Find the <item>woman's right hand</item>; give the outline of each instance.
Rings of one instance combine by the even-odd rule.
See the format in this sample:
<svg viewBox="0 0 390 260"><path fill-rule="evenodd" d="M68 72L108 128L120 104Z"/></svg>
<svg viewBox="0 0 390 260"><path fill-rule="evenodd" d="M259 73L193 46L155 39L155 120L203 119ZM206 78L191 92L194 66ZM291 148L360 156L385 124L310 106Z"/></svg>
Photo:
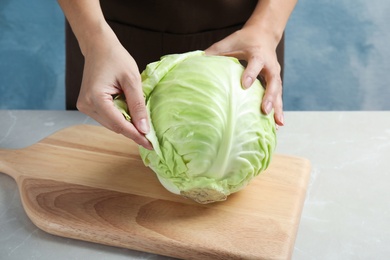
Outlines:
<svg viewBox="0 0 390 260"><path fill-rule="evenodd" d="M82 83L77 103L77 109L94 119L106 128L130 138L140 145L148 149L153 149L150 143L145 136L150 130L142 88L141 79L137 65L134 59L120 43L114 34L110 32L95 40L89 41L89 46L84 46L83 51L85 59L84 69ZM129 123L115 106L113 102L113 96L123 93L125 95L128 107L132 119Z"/></svg>
<svg viewBox="0 0 390 260"><path fill-rule="evenodd" d="M152 145L148 141L145 136L150 130L141 83L141 79L137 65L132 57L121 44L113 31L107 23L101 9L99 0L58 0L59 3L78 41L81 50L85 59L83 77L80 91L77 103L77 108L82 112L88 115L107 128L132 139L137 143L148 149L152 149ZM125 95L132 122L126 121L122 114L115 106L113 102L113 95L121 94Z"/></svg>

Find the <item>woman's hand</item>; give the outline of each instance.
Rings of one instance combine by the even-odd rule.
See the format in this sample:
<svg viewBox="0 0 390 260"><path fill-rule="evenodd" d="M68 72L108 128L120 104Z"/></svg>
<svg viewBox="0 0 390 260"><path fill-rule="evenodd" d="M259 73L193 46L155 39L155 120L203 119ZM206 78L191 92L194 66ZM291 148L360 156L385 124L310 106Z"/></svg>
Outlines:
<svg viewBox="0 0 390 260"><path fill-rule="evenodd" d="M132 57L124 48L114 36L112 38L102 37L91 46L85 49L84 54L85 58L85 62L82 83L77 103L78 110L88 115L107 128L115 132L130 138L140 145L148 149L152 149L151 145L145 136L149 131L149 126L139 71L136 63ZM132 120L132 123L126 121L121 113L115 106L113 102L113 96L124 92Z"/></svg>
<svg viewBox="0 0 390 260"><path fill-rule="evenodd" d="M149 132L150 128L147 118L147 115L139 71L136 63L132 57L124 48L120 43L115 34L105 20L104 16L101 9L99 0L58 0L59 3L67 18L78 41L80 48L85 59L82 83L77 103L77 108L82 112L88 115L107 128L132 139L137 143L148 149L152 149L152 146L144 135ZM115 106L113 102L113 95L122 93L125 95L129 111L132 119L132 123L126 121L122 114Z"/></svg>
<svg viewBox="0 0 390 260"><path fill-rule="evenodd" d="M262 103L262 111L267 114L274 108L274 117L277 125L284 125L283 114L282 89L282 82L280 74L281 69L276 56L276 48L282 36L289 17L295 6L298 0L275 0L269 1L263 0L258 2L255 9L250 17L241 30L234 33L214 44L206 50L206 54L213 55L218 55L231 56L247 62L246 68L242 76L242 84L244 88L248 88L259 74L265 80L266 84L266 88Z"/></svg>
<svg viewBox="0 0 390 260"><path fill-rule="evenodd" d="M247 64L242 76L242 86L248 89L259 75L266 81L266 88L261 107L263 113L268 114L274 109L274 117L277 124L282 126L284 124L283 119L282 85L280 73L281 69L277 59L275 41L269 41L267 38L256 32L255 28L249 27L244 27L244 28L232 34L220 41L214 44L205 51L207 55L216 55L231 56L241 60L245 60Z"/></svg>

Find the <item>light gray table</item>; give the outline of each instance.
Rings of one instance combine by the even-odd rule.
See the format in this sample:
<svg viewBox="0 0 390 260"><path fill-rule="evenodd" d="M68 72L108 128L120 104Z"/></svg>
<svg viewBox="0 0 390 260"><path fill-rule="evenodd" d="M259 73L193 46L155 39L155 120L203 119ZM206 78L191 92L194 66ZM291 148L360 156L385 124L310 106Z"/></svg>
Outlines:
<svg viewBox="0 0 390 260"><path fill-rule="evenodd" d="M295 260L334 259L346 260L351 259L389 259L390 251L390 112L285 112L286 126L279 129L277 153L299 156L308 158L312 164L312 173L293 255ZM0 259L37 259L41 260L50 259L62 260L77 259L170 259L166 257L53 236L40 230L28 219L21 205L17 186L12 178L0 173ZM62 128L77 124L97 124L93 120L76 111L12 111L0 110L0 148L22 148L32 144Z"/></svg>

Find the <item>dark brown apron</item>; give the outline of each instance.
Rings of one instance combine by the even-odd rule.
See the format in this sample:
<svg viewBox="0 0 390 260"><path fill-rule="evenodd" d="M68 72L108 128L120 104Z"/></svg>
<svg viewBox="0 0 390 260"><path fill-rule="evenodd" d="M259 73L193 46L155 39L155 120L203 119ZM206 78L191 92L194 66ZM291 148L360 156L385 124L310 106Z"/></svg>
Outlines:
<svg viewBox="0 0 390 260"><path fill-rule="evenodd" d="M136 61L140 71L143 71L148 63L156 61L163 55L174 53L181 53L194 50L203 50L242 27L249 17L256 6L257 0L141 0L100 0L101 6L106 20L116 34L122 45L126 48ZM66 25L66 109L71 110L76 109L76 103L81 85L84 61L77 41L68 23ZM282 39L277 49L278 58L283 72L284 50L284 39Z"/></svg>

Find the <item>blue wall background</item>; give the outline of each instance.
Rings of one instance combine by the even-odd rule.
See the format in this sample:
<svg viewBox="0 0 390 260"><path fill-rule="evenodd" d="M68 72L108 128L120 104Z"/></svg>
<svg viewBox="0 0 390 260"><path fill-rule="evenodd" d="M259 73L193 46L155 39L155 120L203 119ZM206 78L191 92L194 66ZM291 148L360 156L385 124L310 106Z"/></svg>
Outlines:
<svg viewBox="0 0 390 260"><path fill-rule="evenodd" d="M285 86L285 108L291 110L390 110L390 91L389 87L390 71L390 31L388 27L390 20L390 1L384 0L374 0L370 1L358 0L340 0L336 1L328 0L300 0L287 27L287 51Z"/></svg>
<svg viewBox="0 0 390 260"><path fill-rule="evenodd" d="M36 1L22 0L0 0L0 109L64 109L64 68L65 64L64 35L64 16L56 1L52 0L40 0Z"/></svg>
<svg viewBox="0 0 390 260"><path fill-rule="evenodd" d="M325 0L300 0L291 18L286 30L286 53L284 87L284 102L285 110L390 110L390 93L388 85L390 70L390 31L386 28L390 20L390 1L384 0L341 0L337 1ZM64 17L56 1L50 0L29 1L25 0L0 0L0 109L64 109L64 68L65 64L64 25Z"/></svg>

